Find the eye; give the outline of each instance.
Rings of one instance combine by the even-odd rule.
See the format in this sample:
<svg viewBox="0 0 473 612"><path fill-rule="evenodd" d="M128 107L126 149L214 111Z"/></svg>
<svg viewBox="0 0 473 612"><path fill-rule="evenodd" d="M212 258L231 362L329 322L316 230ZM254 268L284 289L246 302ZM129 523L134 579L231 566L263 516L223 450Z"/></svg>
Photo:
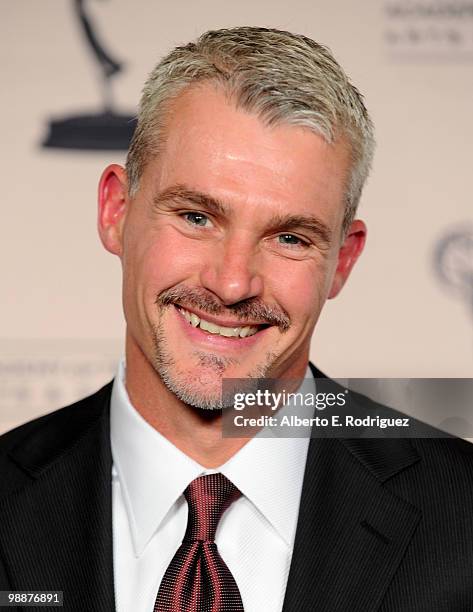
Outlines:
<svg viewBox="0 0 473 612"><path fill-rule="evenodd" d="M209 218L202 213L198 212L187 212L182 215L185 220L190 224L196 226L203 227L207 227L212 225Z"/></svg>
<svg viewBox="0 0 473 612"><path fill-rule="evenodd" d="M279 243L286 246L295 247L299 247L304 248L309 246L309 243L306 241L293 234L282 234L277 237Z"/></svg>

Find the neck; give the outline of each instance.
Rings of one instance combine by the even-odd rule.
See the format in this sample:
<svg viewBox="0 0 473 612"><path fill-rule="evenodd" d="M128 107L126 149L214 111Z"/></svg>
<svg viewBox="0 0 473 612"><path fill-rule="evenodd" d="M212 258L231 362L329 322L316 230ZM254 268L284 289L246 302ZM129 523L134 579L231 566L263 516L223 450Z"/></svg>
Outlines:
<svg viewBox="0 0 473 612"><path fill-rule="evenodd" d="M182 402L165 386L160 377L133 338L127 332L126 347L126 388L132 405L147 422L183 452L203 466L209 468L216 468L223 464L248 442L249 438L222 438L222 415L220 410L203 410L197 409Z"/></svg>

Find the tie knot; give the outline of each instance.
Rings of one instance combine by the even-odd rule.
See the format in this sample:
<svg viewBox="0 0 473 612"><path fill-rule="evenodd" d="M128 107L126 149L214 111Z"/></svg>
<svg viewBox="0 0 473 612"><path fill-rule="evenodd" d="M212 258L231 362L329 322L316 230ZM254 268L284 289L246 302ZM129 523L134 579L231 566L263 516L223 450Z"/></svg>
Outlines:
<svg viewBox="0 0 473 612"><path fill-rule="evenodd" d="M241 494L234 484L220 473L201 476L191 482L184 492L188 504L189 512L187 528L183 541L213 541L219 520L225 511Z"/></svg>

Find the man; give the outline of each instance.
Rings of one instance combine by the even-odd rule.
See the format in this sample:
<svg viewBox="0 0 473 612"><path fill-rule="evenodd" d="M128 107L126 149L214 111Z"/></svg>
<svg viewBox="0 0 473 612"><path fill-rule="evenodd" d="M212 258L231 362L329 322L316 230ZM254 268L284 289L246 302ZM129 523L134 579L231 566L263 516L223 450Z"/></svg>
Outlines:
<svg viewBox="0 0 473 612"><path fill-rule="evenodd" d="M127 325L125 360L115 381L90 398L14 430L1 439L0 582L3 590L63 590L65 610L174 611L429 611L473 609L472 468L470 445L453 440L403 440L271 439L222 437L222 381L226 378L300 379L318 372L307 368L311 335L325 301L338 295L363 248L367 228L354 216L373 153L373 128L361 97L327 49L302 36L257 27L207 32L197 42L173 50L152 72L143 92L138 125L124 169L114 164L105 170L100 181L98 227L105 248L120 258L123 270L123 302Z"/></svg>

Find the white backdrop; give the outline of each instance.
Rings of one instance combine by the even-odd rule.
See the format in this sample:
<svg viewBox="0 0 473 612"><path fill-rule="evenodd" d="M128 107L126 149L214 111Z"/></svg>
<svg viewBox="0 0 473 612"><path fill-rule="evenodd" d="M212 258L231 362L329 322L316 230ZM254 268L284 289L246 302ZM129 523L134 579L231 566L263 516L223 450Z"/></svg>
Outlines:
<svg viewBox="0 0 473 612"><path fill-rule="evenodd" d="M102 39L115 55L126 62L126 71L115 80L114 89L118 109L134 113L143 81L158 59L174 45L187 42L206 29L247 24L271 26L301 32L329 46L364 95L376 125L378 146L373 172L363 197L360 215L369 225L367 248L341 296L327 304L314 336L311 358L329 375L344 377L413 377L417 376L468 377L473 373L473 299L468 302L467 282L472 283L473 251L454 251L449 260L451 270L464 285L465 294L441 285L434 271L433 256L436 246L452 229L468 234L473 223L471 185L473 126L473 5L463 0L362 0L250 0L208 0L161 2L150 0L89 0L86 6ZM0 4L2 80L2 228L0 251L2 287L0 329L0 430L90 392L109 379L121 350L124 327L121 306L119 262L102 249L95 231L96 184L102 169L111 161L123 162L124 154L41 149L49 118L99 110L101 101L97 68L74 17L72 0L3 0Z"/></svg>

